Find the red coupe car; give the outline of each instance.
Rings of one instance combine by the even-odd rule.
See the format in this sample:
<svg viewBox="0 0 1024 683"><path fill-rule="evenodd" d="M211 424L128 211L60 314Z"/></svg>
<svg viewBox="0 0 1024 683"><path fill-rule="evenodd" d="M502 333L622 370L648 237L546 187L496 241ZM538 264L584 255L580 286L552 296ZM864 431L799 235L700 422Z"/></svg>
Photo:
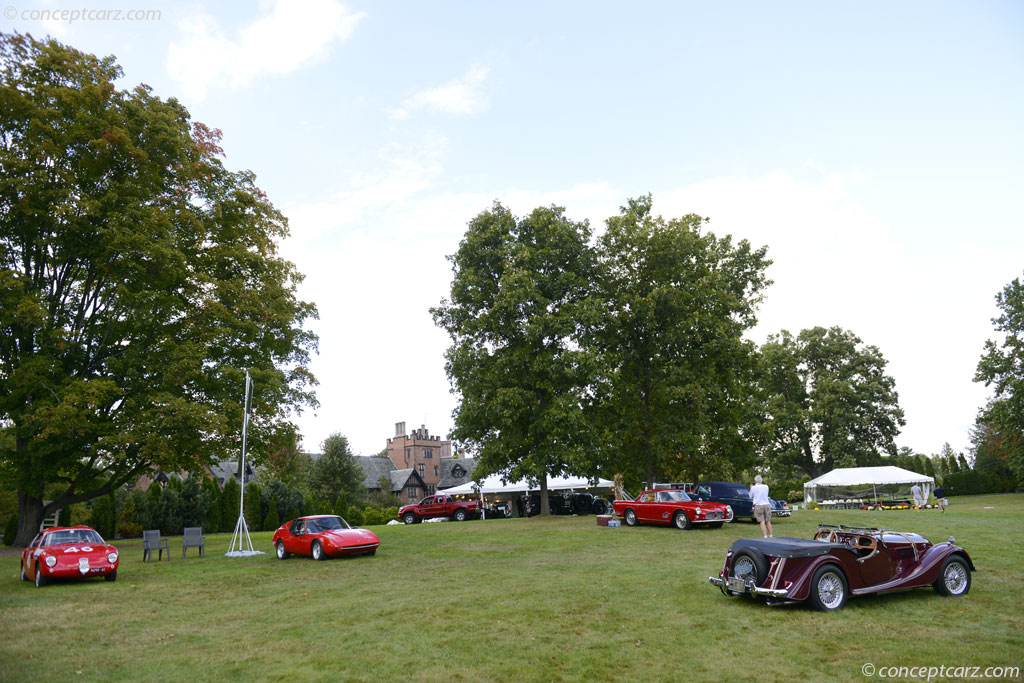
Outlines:
<svg viewBox="0 0 1024 683"><path fill-rule="evenodd" d="M961 596L969 591L974 565L966 550L954 544L954 539L934 545L919 534L872 528L820 525L813 539L785 538L741 539L734 542L727 553L724 569L709 580L727 595L747 594L763 599L770 604L808 601L816 609L829 611L841 608L849 597L929 586L944 596Z"/></svg>
<svg viewBox="0 0 1024 683"><path fill-rule="evenodd" d="M627 525L634 526L641 522L654 524L673 525L680 529L689 529L696 525L706 525L712 527L721 527L724 523L733 521L733 513L730 506L723 503L695 501L682 489L656 489L642 492L635 500L617 500L612 503L616 514L623 517Z"/></svg>
<svg viewBox="0 0 1024 683"><path fill-rule="evenodd" d="M334 515L317 515L298 518L282 525L275 533L272 539L278 559L286 559L292 554L311 556L316 560L324 560L330 557L361 554L374 555L380 543L379 538L372 532L362 529L354 529L341 517Z"/></svg>
<svg viewBox="0 0 1024 683"><path fill-rule="evenodd" d="M85 526L51 528L40 532L23 552L21 563L21 581L34 580L36 587L42 587L53 578L71 578L102 575L107 581L115 581L119 562L119 552L114 546L108 545L94 529Z"/></svg>

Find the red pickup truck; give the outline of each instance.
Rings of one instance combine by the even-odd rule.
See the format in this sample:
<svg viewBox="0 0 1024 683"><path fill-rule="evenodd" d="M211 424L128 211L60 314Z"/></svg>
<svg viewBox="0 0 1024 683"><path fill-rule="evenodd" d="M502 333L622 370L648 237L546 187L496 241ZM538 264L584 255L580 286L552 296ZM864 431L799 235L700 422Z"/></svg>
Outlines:
<svg viewBox="0 0 1024 683"><path fill-rule="evenodd" d="M402 506L399 510L398 517L406 524L412 524L427 519L442 517L449 517L456 521L463 521L478 514L480 509L480 502L475 500L465 501L458 501L445 494L437 494L423 498L419 503Z"/></svg>

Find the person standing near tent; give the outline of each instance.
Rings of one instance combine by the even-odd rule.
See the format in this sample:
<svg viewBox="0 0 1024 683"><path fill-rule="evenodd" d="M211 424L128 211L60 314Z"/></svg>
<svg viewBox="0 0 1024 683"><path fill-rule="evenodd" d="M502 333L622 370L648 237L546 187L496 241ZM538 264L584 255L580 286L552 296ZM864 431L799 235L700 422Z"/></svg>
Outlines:
<svg viewBox="0 0 1024 683"><path fill-rule="evenodd" d="M923 507L924 503L923 493L921 488L919 484L915 483L911 489L911 493L913 497L915 506L919 509Z"/></svg>
<svg viewBox="0 0 1024 683"><path fill-rule="evenodd" d="M754 517L760 524L763 535L766 538L773 537L773 531L771 523L771 502L769 496L769 487L762 483L762 477L757 474L754 485L750 487L750 493L753 504Z"/></svg>

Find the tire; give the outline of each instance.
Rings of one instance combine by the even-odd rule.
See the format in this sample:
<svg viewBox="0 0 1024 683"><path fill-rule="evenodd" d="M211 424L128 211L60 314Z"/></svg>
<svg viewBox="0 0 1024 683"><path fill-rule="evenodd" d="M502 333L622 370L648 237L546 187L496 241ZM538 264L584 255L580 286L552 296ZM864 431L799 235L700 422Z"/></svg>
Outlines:
<svg viewBox="0 0 1024 683"><path fill-rule="evenodd" d="M607 514L607 503L603 499L599 498L594 498L593 503L593 513L596 515L600 515Z"/></svg>
<svg viewBox="0 0 1024 683"><path fill-rule="evenodd" d="M276 545L276 552L278 559L282 560L290 558L290 552L286 551L284 546L283 541L279 540Z"/></svg>
<svg viewBox="0 0 1024 683"><path fill-rule="evenodd" d="M459 508L455 510L453 516L454 520L458 522L465 521L467 518L467 514L465 508Z"/></svg>
<svg viewBox="0 0 1024 683"><path fill-rule="evenodd" d="M933 584L934 590L941 595L952 597L964 595L969 591L971 583L971 572L968 564L960 555L951 555L944 561L939 576Z"/></svg>
<svg viewBox="0 0 1024 683"><path fill-rule="evenodd" d="M403 522L408 525L414 524L416 521L416 517L414 513L408 511L403 517Z"/></svg>
<svg viewBox="0 0 1024 683"><path fill-rule="evenodd" d="M376 552L376 549L374 549L366 553L370 556L374 556Z"/></svg>
<svg viewBox="0 0 1024 683"><path fill-rule="evenodd" d="M117 578L117 571L115 571L108 574L104 575L104 580L108 582L115 582Z"/></svg>
<svg viewBox="0 0 1024 683"><path fill-rule="evenodd" d="M41 588L47 584L47 578L42 575L41 570L41 565L37 563L35 574L35 584L36 588Z"/></svg>
<svg viewBox="0 0 1024 683"><path fill-rule="evenodd" d="M687 530L692 529L693 525L689 518L683 510L678 510L673 517L673 523L675 527L681 530Z"/></svg>
<svg viewBox="0 0 1024 683"><path fill-rule="evenodd" d="M842 608L848 598L849 592L847 581L841 569L833 563L829 563L817 569L811 580L809 600L814 608L821 611L834 611Z"/></svg>
<svg viewBox="0 0 1024 683"><path fill-rule="evenodd" d="M20 566L20 580L23 581L28 581L27 576L25 572L25 568L24 563L23 561Z"/></svg>
<svg viewBox="0 0 1024 683"><path fill-rule="evenodd" d="M631 509L626 509L624 512L624 519L628 527L629 526L636 526L638 522L635 511Z"/></svg>
<svg viewBox="0 0 1024 683"><path fill-rule="evenodd" d="M317 561L322 561L327 559L327 557L320 542L321 541L314 541L311 548L312 558Z"/></svg>
<svg viewBox="0 0 1024 683"><path fill-rule="evenodd" d="M760 585L766 579L768 571L768 564L763 555L757 551L751 550L740 550L733 558L730 570L730 576L740 578L749 579L753 581L755 585Z"/></svg>

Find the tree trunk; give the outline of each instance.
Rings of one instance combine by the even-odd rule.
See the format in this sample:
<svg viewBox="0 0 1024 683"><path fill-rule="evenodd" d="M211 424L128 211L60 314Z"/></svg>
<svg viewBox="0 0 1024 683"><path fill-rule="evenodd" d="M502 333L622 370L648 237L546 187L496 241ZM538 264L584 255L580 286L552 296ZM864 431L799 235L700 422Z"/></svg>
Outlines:
<svg viewBox="0 0 1024 683"><path fill-rule="evenodd" d="M540 515L550 515L550 507L548 497L547 476L546 472L540 477Z"/></svg>
<svg viewBox="0 0 1024 683"><path fill-rule="evenodd" d="M39 532L39 528L46 514L55 509L52 503L45 507L42 500L28 494L18 492L18 531L13 545L23 547L27 546Z"/></svg>

